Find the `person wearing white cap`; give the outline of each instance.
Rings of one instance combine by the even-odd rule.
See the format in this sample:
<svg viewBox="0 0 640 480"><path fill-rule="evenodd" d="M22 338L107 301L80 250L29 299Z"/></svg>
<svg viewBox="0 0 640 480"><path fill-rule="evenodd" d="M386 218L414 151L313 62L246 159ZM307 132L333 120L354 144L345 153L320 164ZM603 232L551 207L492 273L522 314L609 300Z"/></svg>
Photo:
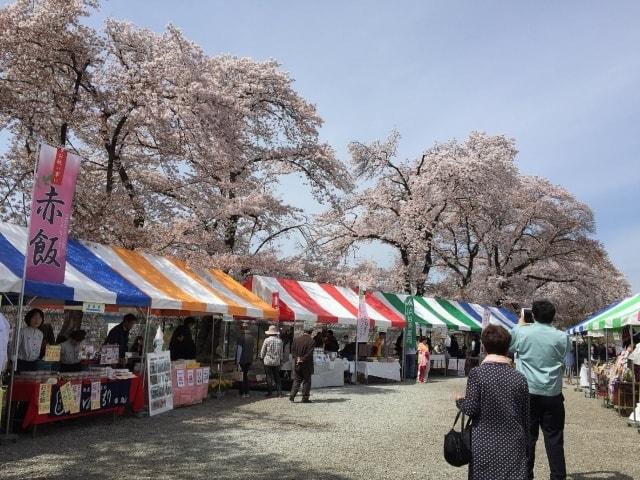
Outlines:
<svg viewBox="0 0 640 480"><path fill-rule="evenodd" d="M278 396L282 396L280 369L282 363L283 353L283 343L279 336L279 330L275 325L271 325L266 332L267 337L263 343L260 355L264 363L268 388L267 397L271 397L275 387Z"/></svg>

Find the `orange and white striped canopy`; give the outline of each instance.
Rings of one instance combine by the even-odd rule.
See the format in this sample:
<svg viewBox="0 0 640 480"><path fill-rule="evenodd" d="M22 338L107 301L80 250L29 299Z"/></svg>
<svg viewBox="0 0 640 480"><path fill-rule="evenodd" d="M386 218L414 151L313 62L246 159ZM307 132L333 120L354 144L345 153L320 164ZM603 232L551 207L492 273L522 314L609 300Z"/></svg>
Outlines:
<svg viewBox="0 0 640 480"><path fill-rule="evenodd" d="M64 284L56 284L37 281L27 281L25 288L27 294L43 298L68 301L101 303L112 305L150 307L154 310L164 310L199 313L218 313L250 318L273 319L279 314L272 307L226 274L218 270L194 270L181 260L87 242L74 240L69 240ZM27 232L25 228L10 224L0 224L0 292L19 293L27 241Z"/></svg>

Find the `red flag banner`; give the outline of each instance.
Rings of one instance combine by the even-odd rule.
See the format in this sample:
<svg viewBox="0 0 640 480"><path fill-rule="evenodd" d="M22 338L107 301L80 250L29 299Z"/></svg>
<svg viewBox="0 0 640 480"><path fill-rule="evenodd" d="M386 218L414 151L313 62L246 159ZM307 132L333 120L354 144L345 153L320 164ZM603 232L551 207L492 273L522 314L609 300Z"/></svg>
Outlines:
<svg viewBox="0 0 640 480"><path fill-rule="evenodd" d="M44 145L41 146L33 192L26 262L26 279L59 284L64 282L68 233L76 182L81 159L63 149Z"/></svg>

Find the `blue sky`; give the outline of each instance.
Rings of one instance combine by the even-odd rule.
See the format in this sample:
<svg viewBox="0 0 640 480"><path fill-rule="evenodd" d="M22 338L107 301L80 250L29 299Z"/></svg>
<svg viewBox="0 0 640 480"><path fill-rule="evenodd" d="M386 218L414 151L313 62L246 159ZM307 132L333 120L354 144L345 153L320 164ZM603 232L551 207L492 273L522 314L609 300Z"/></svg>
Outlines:
<svg viewBox="0 0 640 480"><path fill-rule="evenodd" d="M351 139L370 140L384 136L394 127L402 133L401 156L414 157L435 141L465 137L472 129L515 137L519 150L518 163L523 173L541 175L567 188L595 210L598 228L597 237L604 242L615 264L627 275L637 293L640 289L639 220L640 148L640 2L566 1L562 2L430 1L203 1L195 2L110 0L103 5L100 17L113 16L159 31L172 22L211 54L226 53L259 59L274 58L296 79L295 88L316 105L326 122L321 135L346 160L346 146ZM315 212L318 208L296 180L286 179L282 196ZM364 251L388 265L389 251L371 246Z"/></svg>

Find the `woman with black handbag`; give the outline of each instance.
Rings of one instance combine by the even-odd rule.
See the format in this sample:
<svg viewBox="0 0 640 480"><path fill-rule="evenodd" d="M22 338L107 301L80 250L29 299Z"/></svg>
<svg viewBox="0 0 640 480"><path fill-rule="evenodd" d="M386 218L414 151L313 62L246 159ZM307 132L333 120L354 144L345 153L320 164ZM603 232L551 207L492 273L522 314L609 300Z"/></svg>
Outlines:
<svg viewBox="0 0 640 480"><path fill-rule="evenodd" d="M472 369L469 375L465 397L457 398L457 406L463 413L472 419L471 436L471 461L469 465L469 480L528 480L527 464L529 436L529 399L527 382L524 376L513 368L507 356L510 343L510 332L499 326L491 325L483 331L481 340L488 355L479 367Z"/></svg>

